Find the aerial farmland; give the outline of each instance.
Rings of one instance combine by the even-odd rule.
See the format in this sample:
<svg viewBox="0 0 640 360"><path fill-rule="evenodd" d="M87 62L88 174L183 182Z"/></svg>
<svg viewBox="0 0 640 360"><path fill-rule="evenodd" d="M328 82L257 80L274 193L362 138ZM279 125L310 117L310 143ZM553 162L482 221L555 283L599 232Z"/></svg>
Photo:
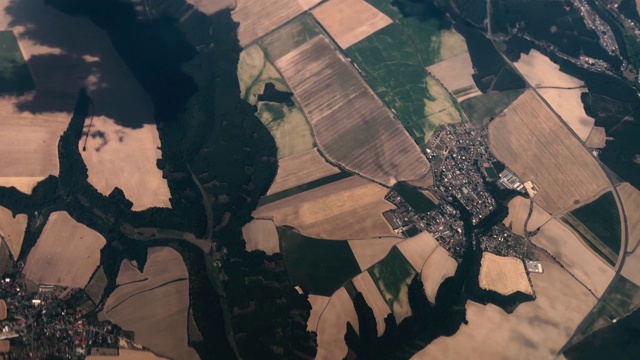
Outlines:
<svg viewBox="0 0 640 360"><path fill-rule="evenodd" d="M7 245L15 259L17 259L21 250L28 219L26 214L18 214L14 217L12 213L7 209L0 206L0 237Z"/></svg>

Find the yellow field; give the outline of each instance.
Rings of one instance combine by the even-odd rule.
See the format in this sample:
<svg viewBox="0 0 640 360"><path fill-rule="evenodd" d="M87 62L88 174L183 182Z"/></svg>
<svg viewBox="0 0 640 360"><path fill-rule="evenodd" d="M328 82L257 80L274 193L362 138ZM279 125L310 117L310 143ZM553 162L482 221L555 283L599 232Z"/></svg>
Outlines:
<svg viewBox="0 0 640 360"><path fill-rule="evenodd" d="M472 77L474 71L470 56L468 52L464 52L455 56L427 67L427 71L447 88L456 98L460 102L464 100L475 96L481 94Z"/></svg>
<svg viewBox="0 0 640 360"><path fill-rule="evenodd" d="M100 267L95 273L85 288L85 291L92 301L97 304L100 300L103 294L105 288L108 282L105 272L103 267Z"/></svg>
<svg viewBox="0 0 640 360"><path fill-rule="evenodd" d="M14 259L18 258L21 248L27 224L28 218L26 214L18 214L14 217L11 211L1 206L0 207L0 239L3 239L6 243Z"/></svg>
<svg viewBox="0 0 640 360"><path fill-rule="evenodd" d="M361 270L364 271L385 257L392 247L403 239L392 237L384 237L382 238L363 239L353 240L349 240L348 243Z"/></svg>
<svg viewBox="0 0 640 360"><path fill-rule="evenodd" d="M356 331L359 332L359 325L357 316L352 302L347 292L344 288L340 288L331 297L325 309L319 319L317 331L317 344L318 344L316 360L326 360L341 359L346 356L348 349L344 339L346 331L347 323L350 322Z"/></svg>
<svg viewBox="0 0 640 360"><path fill-rule="evenodd" d="M233 19L240 24L238 30L238 36L241 46L244 47L295 17L320 2L322 0L237 0L235 9L232 12Z"/></svg>
<svg viewBox="0 0 640 360"><path fill-rule="evenodd" d="M618 191L624 207L627 219L628 233L628 239L629 241L627 250L630 251L635 250L640 240L640 192L629 183L624 183L619 185L617 189Z"/></svg>
<svg viewBox="0 0 640 360"><path fill-rule="evenodd" d="M482 255L481 266L479 276L479 286L484 289L494 291L504 295L509 295L518 291L527 294L533 295L533 290L529 282L523 261L517 258L511 257L506 257L498 256L484 251Z"/></svg>
<svg viewBox="0 0 640 360"><path fill-rule="evenodd" d="M189 303L189 287L187 270L180 254L171 248L161 247L149 249L147 262L143 273L139 273L127 260L123 261L117 281L119 285L109 297L99 318L109 320L120 326L125 330L134 331L135 335L134 341L161 356L174 359L198 359L198 354L188 346L187 326Z"/></svg>
<svg viewBox="0 0 640 360"><path fill-rule="evenodd" d="M382 213L387 210L395 208L395 206L383 199L389 189L355 176L352 176L260 207L253 212L253 217L260 219L272 219L277 226L289 225L294 227L301 233L310 237L339 240L368 238L389 236L398 237L383 217Z"/></svg>
<svg viewBox="0 0 640 360"><path fill-rule="evenodd" d="M585 84L580 80L560 71L560 66L554 63L548 58L536 50L531 50L529 54L522 54L520 60L514 64L517 68L531 85L536 88L543 97L551 106L578 135L584 141L586 140L593 127L595 120L586 115L583 105L580 98L582 92L587 91L581 87Z"/></svg>
<svg viewBox="0 0 640 360"><path fill-rule="evenodd" d="M412 181L426 187L433 183L430 165L416 144L402 126L374 94L350 63L340 54L324 36L316 36L274 61L274 65L279 69L298 100L313 129L316 142L320 150L331 162L336 163L356 173L384 184L391 185L398 181ZM289 34L283 30L283 36Z"/></svg>
<svg viewBox="0 0 640 360"><path fill-rule="evenodd" d="M586 145L591 148L604 148L606 145L606 135L605 128L597 126L594 126L591 131L585 142Z"/></svg>
<svg viewBox="0 0 640 360"><path fill-rule="evenodd" d="M313 15L321 24L343 50L390 24L394 21L363 0L330 0L311 11Z"/></svg>
<svg viewBox="0 0 640 360"><path fill-rule="evenodd" d="M269 220L253 220L242 228L243 237L246 243L246 251L258 250L262 250L268 255L279 252L279 240L276 228L273 222Z"/></svg>
<svg viewBox="0 0 640 360"><path fill-rule="evenodd" d="M427 232L422 232L422 233L403 241L396 246L413 267L416 272L420 272L422 269L426 261L438 246L438 243L432 235Z"/></svg>
<svg viewBox="0 0 640 360"><path fill-rule="evenodd" d="M339 173L340 170L328 164L315 148L295 155L280 159L278 163L278 169L276 177L267 194L268 195L274 194L303 184L335 174Z"/></svg>
<svg viewBox="0 0 640 360"><path fill-rule="evenodd" d="M539 233L530 239L536 245L545 249L564 266L572 274L581 282L598 296L600 296L608 286L614 275L614 271L604 262L585 244L571 231L562 223L556 219L552 219L541 228Z"/></svg>
<svg viewBox="0 0 640 360"><path fill-rule="evenodd" d="M511 169L524 181L531 180L541 189L533 200L552 215L572 207L591 198L596 194L610 186L608 179L598 164L590 154L541 101L533 91L529 90L522 95L489 125L489 143L492 151L498 159Z"/></svg>
<svg viewBox="0 0 640 360"><path fill-rule="evenodd" d="M441 284L446 278L454 275L458 264L449 254L444 248L438 245L427 259L421 271L421 277L427 298L431 303L435 303L437 292Z"/></svg>
<svg viewBox="0 0 640 360"><path fill-rule="evenodd" d="M100 250L106 243L105 238L95 231L77 222L65 212L59 211L51 214L36 244L31 250L27 258L23 272L28 279L40 284L47 284L80 288L84 287L100 262Z"/></svg>
<svg viewBox="0 0 640 360"><path fill-rule="evenodd" d="M376 320L378 337L384 333L385 327L385 318L392 312L380 293L369 273L370 272L365 271L353 279L352 282L357 291L363 294L365 301L372 310Z"/></svg>
<svg viewBox="0 0 640 360"><path fill-rule="evenodd" d="M578 282L558 266L548 262L543 262L544 274L531 274L534 289L537 297L535 301L523 303L511 314L494 305L482 305L469 301L466 305L466 317L469 324L463 325L452 337L440 337L412 358L418 360L473 359L508 359L512 357L518 359L555 359L557 353L571 336L584 317L590 312L596 301Z"/></svg>
<svg viewBox="0 0 640 360"><path fill-rule="evenodd" d="M119 356L95 355L91 355L84 358L87 360L111 360L115 359L132 360L160 360L167 359L158 356L148 351L143 351L123 349L119 349Z"/></svg>
<svg viewBox="0 0 640 360"><path fill-rule="evenodd" d="M307 331L317 331L318 322L320 317L322 313L326 307L331 297L309 294L308 299L311 305L311 309L309 317L307 321Z"/></svg>

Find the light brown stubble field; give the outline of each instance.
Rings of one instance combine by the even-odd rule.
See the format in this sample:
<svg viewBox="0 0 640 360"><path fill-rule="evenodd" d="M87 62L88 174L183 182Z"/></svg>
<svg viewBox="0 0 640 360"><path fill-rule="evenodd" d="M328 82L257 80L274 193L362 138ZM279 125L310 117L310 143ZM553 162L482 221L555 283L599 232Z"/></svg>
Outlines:
<svg viewBox="0 0 640 360"><path fill-rule="evenodd" d="M402 240L401 238L389 237L382 237L384 238L361 239L348 241L349 245L358 264L361 270L364 271L385 257L393 246Z"/></svg>
<svg viewBox="0 0 640 360"><path fill-rule="evenodd" d="M438 243L432 235L427 232L423 232L415 236L407 239L398 244L397 247L417 273L421 271L425 262L438 246Z"/></svg>
<svg viewBox="0 0 640 360"><path fill-rule="evenodd" d="M493 305L484 306L471 301L466 304L468 325L463 325L452 337L440 337L412 358L418 360L472 359L490 359L503 360L516 358L521 359L548 359L555 358L556 354L569 338L585 316L589 313L595 304L595 300L588 291L557 265L543 261L544 274L530 274L537 297L535 301L522 303L512 314L508 314L498 307Z"/></svg>
<svg viewBox="0 0 640 360"><path fill-rule="evenodd" d="M311 306L311 309L309 317L307 321L307 331L317 331L318 323L320 316L326 307L330 299L330 297L318 295L310 294L309 293L308 300Z"/></svg>
<svg viewBox="0 0 640 360"><path fill-rule="evenodd" d="M626 213L628 232L628 244L627 251L634 251L640 240L640 191L628 183L621 183L617 189Z"/></svg>
<svg viewBox="0 0 640 360"><path fill-rule="evenodd" d="M27 224L28 218L26 214L18 214L14 217L11 211L1 206L0 207L0 238L5 241L14 259L18 258L22 245Z"/></svg>
<svg viewBox="0 0 640 360"><path fill-rule="evenodd" d="M485 251L482 255L479 277L479 286L484 289L494 291L505 296L510 295L518 291L526 294L533 295L533 291L529 282L523 261L514 257L503 257Z"/></svg>
<svg viewBox="0 0 640 360"><path fill-rule="evenodd" d="M343 50L390 24L393 22L390 18L363 0L330 0L312 10L312 14L321 24Z"/></svg>
<svg viewBox="0 0 640 360"><path fill-rule="evenodd" d="M254 41L287 22L318 3L322 0L237 0L237 4L235 8L232 12L233 19L240 24L238 30L238 36L241 46L244 47Z"/></svg>
<svg viewBox="0 0 640 360"><path fill-rule="evenodd" d="M614 270L612 269L595 254L591 250L588 245L583 243L579 238L562 223L556 219L552 219L541 228L539 233L530 239L534 244L543 248L547 251L563 265L573 275L588 288L594 292L596 296L600 296L608 286L614 275Z"/></svg>
<svg viewBox="0 0 640 360"><path fill-rule="evenodd" d="M489 142L492 152L523 181L531 180L540 190L533 200L552 215L572 207L591 198L596 194L610 186L609 181L597 162L582 145L542 102L533 91L529 90L522 95L489 125Z"/></svg>
<svg viewBox="0 0 640 360"><path fill-rule="evenodd" d="M469 52L465 52L427 67L427 71L440 82L448 91L454 95L459 102L481 94L472 77L474 71Z"/></svg>
<svg viewBox="0 0 640 360"><path fill-rule="evenodd" d="M59 211L51 214L42 232L35 245L29 253L23 272L26 277L40 284L47 284L80 288L84 287L100 262L100 251L106 243L105 238L97 232L77 222L65 212Z"/></svg>
<svg viewBox="0 0 640 360"><path fill-rule="evenodd" d="M378 336L381 336L385 330L385 318L392 312L381 294L368 271L365 271L354 278L352 282L357 291L363 294L364 299L373 312L375 319L376 319L377 331Z"/></svg>
<svg viewBox="0 0 640 360"><path fill-rule="evenodd" d="M277 175L267 194L269 195L320 179L340 172L340 170L328 164L315 148L302 153L284 158L279 160Z"/></svg>
<svg viewBox="0 0 640 360"><path fill-rule="evenodd" d="M586 145L591 148L604 148L606 145L606 132L604 127L594 126L591 132L585 142Z"/></svg>
<svg viewBox="0 0 640 360"><path fill-rule="evenodd" d="M298 100L312 127L320 151L326 155L328 159L358 174L387 185L392 185L399 181L411 181L425 187L433 184L433 178L428 161L403 127L383 105L353 67L337 51L324 36L316 36L275 61L275 65L279 69Z"/></svg>
<svg viewBox="0 0 640 360"><path fill-rule="evenodd" d="M180 254L176 251L167 247L149 249L147 262L143 273L139 273L128 260L123 261L118 276L116 288L106 301L104 309L99 315L99 319L108 319L124 329L135 332L134 341L161 356L176 359L198 359L197 352L188 346L187 326L189 303L189 291L188 272Z"/></svg>
<svg viewBox="0 0 640 360"><path fill-rule="evenodd" d="M443 247L438 245L427 259L424 264L421 271L421 278L427 298L431 303L435 303L437 292L440 286L445 279L454 275L458 265L457 263Z"/></svg>
<svg viewBox="0 0 640 360"><path fill-rule="evenodd" d="M317 331L317 343L318 345L316 359L321 360L326 360L341 359L346 356L348 349L344 339L348 322L350 322L356 331L359 332L359 325L357 316L352 302L347 292L344 288L340 288L331 297L326 307L320 316Z"/></svg>
<svg viewBox="0 0 640 360"><path fill-rule="evenodd" d="M388 189L357 176L353 176L259 207L253 212L252 217L260 219L272 219L277 226L289 225L295 227L302 235L323 239L346 240L389 236L398 237L381 214L385 211L396 207L384 199Z"/></svg>
<svg viewBox="0 0 640 360"><path fill-rule="evenodd" d="M242 230L243 237L246 243L246 251L258 250L262 250L268 255L280 252L279 245L279 239L277 231L273 221L269 220L262 220L254 219L243 227Z"/></svg>

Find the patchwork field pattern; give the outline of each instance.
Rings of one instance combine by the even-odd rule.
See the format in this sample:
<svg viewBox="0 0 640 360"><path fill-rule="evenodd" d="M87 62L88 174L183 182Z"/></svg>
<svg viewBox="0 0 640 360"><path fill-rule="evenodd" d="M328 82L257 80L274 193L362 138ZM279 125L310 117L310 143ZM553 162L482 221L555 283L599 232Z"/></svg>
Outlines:
<svg viewBox="0 0 640 360"><path fill-rule="evenodd" d="M522 260L514 257L502 257L485 251L482 255L479 277L479 286L486 290L491 290L503 295L509 295L519 291L525 294L533 295L533 290L529 282L525 268Z"/></svg>
<svg viewBox="0 0 640 360"><path fill-rule="evenodd" d="M403 240L399 238L385 237L381 238L364 239L354 240L349 240L348 243L362 271L366 271L370 267L385 257L393 246Z"/></svg>
<svg viewBox="0 0 640 360"><path fill-rule="evenodd" d="M524 89L517 89L515 90L509 90L500 92L492 91L465 100L461 102L461 106L467 115L469 119L476 127L480 128L486 125L495 117L501 113L516 99L524 92Z"/></svg>
<svg viewBox="0 0 640 360"><path fill-rule="evenodd" d="M267 194L268 195L274 194L297 186L335 174L339 173L340 170L328 164L315 148L302 153L284 158L279 160L277 175Z"/></svg>
<svg viewBox="0 0 640 360"><path fill-rule="evenodd" d="M331 161L339 164L356 173L384 184L391 185L398 181L411 181L426 186L431 185L433 181L429 164L420 150L389 110L385 108L352 67L323 36L317 36L275 61L276 67L280 69L285 79L296 96L312 127L318 147Z"/></svg>
<svg viewBox="0 0 640 360"><path fill-rule="evenodd" d="M441 82L456 98L459 102L481 94L472 77L474 71L469 52L465 52L450 58L427 67L428 72Z"/></svg>
<svg viewBox="0 0 640 360"><path fill-rule="evenodd" d="M372 310L376 320L378 337L384 333L385 328L385 324L384 320L391 311L387 303L383 298L376 285L368 272L364 272L356 277L352 280L352 283L358 292L362 293L365 300L368 305Z"/></svg>
<svg viewBox="0 0 640 360"><path fill-rule="evenodd" d="M332 38L336 41L341 48L345 49L393 22L390 18L369 4L364 0L330 0L311 11L313 15L327 31Z"/></svg>
<svg viewBox="0 0 640 360"><path fill-rule="evenodd" d="M533 91L527 91L489 125L489 144L492 151L500 161L515 172L518 177L524 181L532 180L540 190L533 200L545 210L552 214L571 208L577 204L588 200L610 185L609 181L597 162L581 144L544 104Z"/></svg>
<svg viewBox="0 0 640 360"><path fill-rule="evenodd" d="M18 214L14 217L11 211L1 206L0 207L0 239L5 241L14 259L17 259L20 253L24 237L28 219L27 214Z"/></svg>
<svg viewBox="0 0 640 360"><path fill-rule="evenodd" d="M408 286L417 273L409 262L395 246L384 259L369 269L368 271L381 294L396 318L398 324L405 318L411 315L411 309L408 300Z"/></svg>
<svg viewBox="0 0 640 360"><path fill-rule="evenodd" d="M100 250L106 243L105 238L95 231L77 222L65 212L54 212L50 216L36 244L31 250L27 258L23 272L26 277L39 284L47 284L80 288L84 287L100 262Z"/></svg>

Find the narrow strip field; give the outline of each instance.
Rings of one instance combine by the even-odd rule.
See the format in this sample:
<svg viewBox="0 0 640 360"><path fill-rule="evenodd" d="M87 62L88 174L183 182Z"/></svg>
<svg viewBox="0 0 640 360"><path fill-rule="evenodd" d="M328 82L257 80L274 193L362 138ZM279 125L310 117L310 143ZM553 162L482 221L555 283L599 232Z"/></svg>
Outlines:
<svg viewBox="0 0 640 360"><path fill-rule="evenodd" d="M438 245L427 259L424 264L421 270L421 278L427 298L431 303L435 303L437 293L440 286L445 279L454 275L456 271L458 264L443 247Z"/></svg>
<svg viewBox="0 0 640 360"><path fill-rule="evenodd" d="M625 210L628 229L628 244L627 251L634 251L640 242L640 191L628 183L624 183L618 186L618 192Z"/></svg>
<svg viewBox="0 0 640 360"><path fill-rule="evenodd" d="M552 215L588 200L611 185L598 164L581 144L544 104L533 91L529 90L522 95L489 125L489 142L492 152L523 181L531 180L540 190L533 200Z"/></svg>

